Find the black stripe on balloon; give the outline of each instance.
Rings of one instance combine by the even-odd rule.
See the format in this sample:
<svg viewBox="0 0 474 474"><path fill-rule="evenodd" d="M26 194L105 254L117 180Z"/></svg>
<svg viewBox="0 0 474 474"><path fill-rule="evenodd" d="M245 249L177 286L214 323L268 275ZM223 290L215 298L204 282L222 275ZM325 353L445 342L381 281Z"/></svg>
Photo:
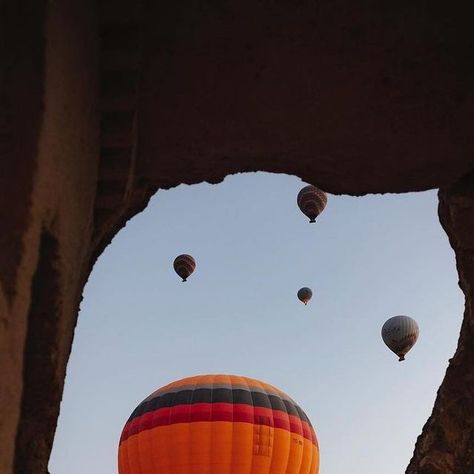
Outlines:
<svg viewBox="0 0 474 474"><path fill-rule="evenodd" d="M195 261L194 258L186 256L180 256L182 257L177 257L175 260L176 263L185 263L190 265L193 266L195 265Z"/></svg>
<svg viewBox="0 0 474 474"><path fill-rule="evenodd" d="M309 200L317 200L321 202L327 201L327 197L323 193L311 192L312 191L301 194L298 199L298 202L303 202Z"/></svg>
<svg viewBox="0 0 474 474"><path fill-rule="evenodd" d="M251 406L267 408L284 412L297 417L306 422L311 426L309 419L300 407L288 400L283 399L277 396L260 392L252 392L247 390L218 388L216 389L207 389L185 390L177 392L166 393L149 400L142 402L133 412L127 421L130 421L148 412L154 411L162 408L188 404L190 405L198 403L216 403L245 404Z"/></svg>
<svg viewBox="0 0 474 474"><path fill-rule="evenodd" d="M181 260L173 264L177 267L181 266L185 267L192 268L195 266L189 262Z"/></svg>
<svg viewBox="0 0 474 474"><path fill-rule="evenodd" d="M324 203L313 200L312 200L310 201L309 201L301 203L300 208L315 208L321 210L324 208Z"/></svg>
<svg viewBox="0 0 474 474"><path fill-rule="evenodd" d="M175 272L187 272L188 274L192 273L193 269L193 268L185 266L186 265L178 265L180 266L176 266L175 270L177 271Z"/></svg>

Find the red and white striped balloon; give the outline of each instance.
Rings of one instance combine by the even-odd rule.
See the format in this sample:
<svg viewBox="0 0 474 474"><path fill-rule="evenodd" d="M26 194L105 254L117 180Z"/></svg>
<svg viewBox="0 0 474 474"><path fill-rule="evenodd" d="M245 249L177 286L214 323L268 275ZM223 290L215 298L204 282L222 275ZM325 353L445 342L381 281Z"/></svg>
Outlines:
<svg viewBox="0 0 474 474"><path fill-rule="evenodd" d="M186 254L183 254L176 257L173 264L174 269L177 274L181 277L183 282L187 281L187 279L194 271L196 267L196 263L194 258L190 255Z"/></svg>
<svg viewBox="0 0 474 474"><path fill-rule="evenodd" d="M327 196L325 192L319 189L312 185L308 185L303 188L299 191L297 198L297 204L301 211L310 219L310 223L315 222L315 219L319 216L326 206L327 202Z"/></svg>

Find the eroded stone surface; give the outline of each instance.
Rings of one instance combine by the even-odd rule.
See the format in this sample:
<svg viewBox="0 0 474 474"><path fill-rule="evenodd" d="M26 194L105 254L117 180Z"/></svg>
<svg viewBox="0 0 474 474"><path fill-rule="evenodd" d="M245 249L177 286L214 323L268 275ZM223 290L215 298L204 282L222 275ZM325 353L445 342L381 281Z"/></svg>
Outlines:
<svg viewBox="0 0 474 474"><path fill-rule="evenodd" d="M98 118L97 85L98 67L96 45L98 39L93 2L69 0L60 2L20 1L1 2L0 21L0 85L0 171L0 375L0 473L30 474L45 473L54 434L79 301L87 274L98 161L99 122ZM43 244L46 234L56 245L53 253L49 244ZM25 341L34 341L33 347L25 345Z"/></svg>
<svg viewBox="0 0 474 474"><path fill-rule="evenodd" d="M456 257L460 286L466 297L464 319L457 350L448 367L444 381L438 392L433 412L417 442L414 456L407 470L407 474L442 474L446 473L467 474L474 472L474 295L474 174L470 174L458 183L439 192L439 215L441 223L448 235L452 246L456 253Z"/></svg>
<svg viewBox="0 0 474 474"><path fill-rule="evenodd" d="M429 8L421 1L280 1L227 0L220 2L180 2L154 3L148 6L143 24L143 46L142 90L139 107L140 135L140 153L144 161L144 176L160 187L174 186L178 182L218 181L227 173L260 170L294 174L335 193L401 192L441 187L470 172L473 167L474 145L474 96L471 91L474 75L471 59L474 53L471 20L472 4L464 0L448 9L439 2L431 2Z"/></svg>

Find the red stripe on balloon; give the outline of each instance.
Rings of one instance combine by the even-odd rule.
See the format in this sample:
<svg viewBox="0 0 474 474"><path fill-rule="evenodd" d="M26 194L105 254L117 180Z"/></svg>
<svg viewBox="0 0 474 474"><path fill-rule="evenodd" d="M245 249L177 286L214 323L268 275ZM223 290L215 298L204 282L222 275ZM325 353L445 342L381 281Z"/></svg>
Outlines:
<svg viewBox="0 0 474 474"><path fill-rule="evenodd" d="M264 425L283 429L302 436L317 445L315 433L310 425L296 416L287 414L282 411L261 407L256 407L245 404L217 403L197 403L192 405L186 404L161 408L144 414L133 419L126 424L121 436L120 443L139 432L161 426L165 426L180 423L200 422L205 421L212 422L216 421L243 422Z"/></svg>

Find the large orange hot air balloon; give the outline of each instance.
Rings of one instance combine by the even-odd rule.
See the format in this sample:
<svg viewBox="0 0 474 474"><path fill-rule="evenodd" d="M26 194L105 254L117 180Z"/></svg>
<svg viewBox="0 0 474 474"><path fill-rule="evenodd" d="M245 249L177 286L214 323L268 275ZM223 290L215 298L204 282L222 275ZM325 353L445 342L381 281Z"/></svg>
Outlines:
<svg viewBox="0 0 474 474"><path fill-rule="evenodd" d="M120 474L317 474L319 470L319 449L315 433L308 418L300 407L287 395L271 385L245 377L229 375L201 375L183 379L165 386L149 396L135 409L124 427L120 440L118 460Z"/></svg>
<svg viewBox="0 0 474 474"><path fill-rule="evenodd" d="M310 219L310 223L314 223L316 218L319 216L324 209L327 203L327 198L326 193L312 185L307 185L300 190L297 197L297 204L301 211Z"/></svg>
<svg viewBox="0 0 474 474"><path fill-rule="evenodd" d="M181 277L183 282L186 282L188 277L194 272L196 265L194 258L191 255L183 254L176 257L173 264L174 269L177 274Z"/></svg>

